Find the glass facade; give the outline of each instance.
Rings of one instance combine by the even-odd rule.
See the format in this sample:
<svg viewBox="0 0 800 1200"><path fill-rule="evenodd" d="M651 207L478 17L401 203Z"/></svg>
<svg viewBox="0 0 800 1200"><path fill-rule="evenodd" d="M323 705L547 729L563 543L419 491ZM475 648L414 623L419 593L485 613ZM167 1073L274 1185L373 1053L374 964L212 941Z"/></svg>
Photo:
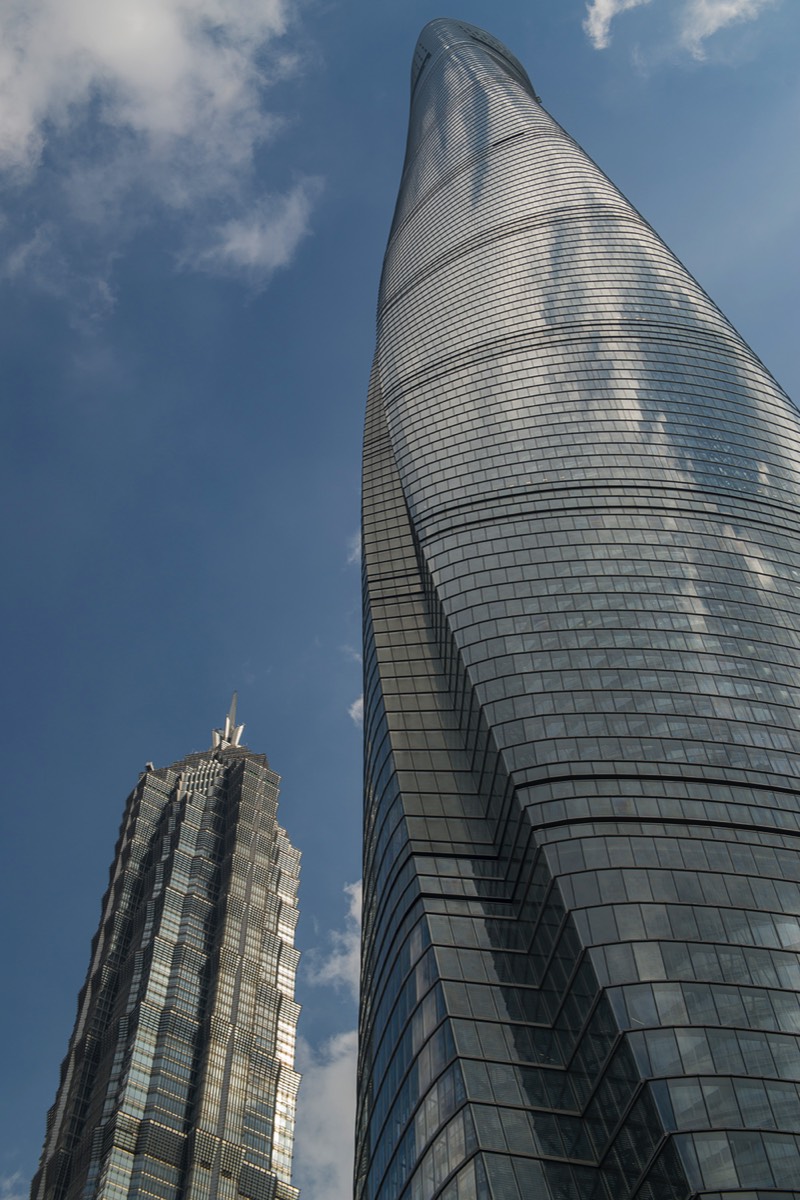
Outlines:
<svg viewBox="0 0 800 1200"><path fill-rule="evenodd" d="M98 929L55 1104L49 1113L42 1160L31 1190L31 1200L239 1200L296 1200L299 1191L291 1185L291 1161L298 1076L294 1070L295 1031L299 1009L293 998L298 953L294 947L299 855L276 820L279 780L264 757L241 748L231 722L215 733L215 748L161 769L147 768L128 799Z"/></svg>
<svg viewBox="0 0 800 1200"><path fill-rule="evenodd" d="M491 36L454 20L437 20L424 29L415 53L407 157L383 271L364 449L365 707L365 901L356 1174L357 1200L720 1200L800 1197L800 422L797 411L735 330L637 212L541 106L521 65Z"/></svg>

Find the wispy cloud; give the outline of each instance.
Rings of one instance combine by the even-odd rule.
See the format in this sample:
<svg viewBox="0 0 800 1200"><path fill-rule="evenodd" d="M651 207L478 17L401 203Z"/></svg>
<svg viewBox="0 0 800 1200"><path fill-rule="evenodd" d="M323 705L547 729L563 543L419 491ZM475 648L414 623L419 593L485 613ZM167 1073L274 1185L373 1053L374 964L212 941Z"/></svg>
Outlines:
<svg viewBox="0 0 800 1200"><path fill-rule="evenodd" d="M317 1048L298 1038L297 1067L303 1077L298 1102L293 1181L301 1188L305 1200L345 1200L352 1195L353 1156L357 1046L357 1031L352 1029L335 1035ZM348 907L343 927L329 932L324 946L304 954L304 973L308 982L316 986L328 986L343 992L350 1002L357 1001L359 991L362 885L359 881L343 887Z"/></svg>
<svg viewBox="0 0 800 1200"><path fill-rule="evenodd" d="M41 257L36 254L44 238L63 245L78 239L81 251L97 245L104 258L96 263L97 271L108 269L109 253L158 215L172 219L175 239L187 233L193 256L176 243L176 257L185 265L261 278L288 262L307 227L317 185L309 181L276 187L267 199L256 195L254 161L286 125L277 101L267 102L268 90L298 70L302 59L292 21L298 0L70 0L9 0L0 7L0 175L18 217L4 228L19 278L27 262L41 273ZM219 224L219 211L229 214L226 223ZM24 214L36 210L36 225Z"/></svg>
<svg viewBox="0 0 800 1200"><path fill-rule="evenodd" d="M352 535L348 542L347 555L347 561L348 565L360 564L362 552L362 535L360 530Z"/></svg>
<svg viewBox="0 0 800 1200"><path fill-rule="evenodd" d="M302 1039L298 1040L297 1066L303 1077L298 1099L293 1181L300 1187L304 1200L345 1200L352 1195L357 1047L357 1031L353 1029L336 1035L316 1050Z"/></svg>
<svg viewBox="0 0 800 1200"><path fill-rule="evenodd" d="M115 256L113 249L96 244L89 256L76 255L76 262L70 262L54 222L46 220L33 229L7 228L4 237L0 232L0 246L4 251L4 261L0 263L0 280L24 283L43 294L56 298L69 297L73 324L90 324L112 311L115 299L109 277Z"/></svg>
<svg viewBox="0 0 800 1200"><path fill-rule="evenodd" d="M782 0L683 0L672 7L672 15L675 44L699 61L706 57L706 41L728 26L754 20L769 8L776 7ZM652 0L588 0L584 29L596 49L604 49L611 43L611 23L622 13L650 4Z"/></svg>
<svg viewBox="0 0 800 1200"><path fill-rule="evenodd" d="M357 698L348 708L348 714L353 722L359 726L363 726L363 712L364 704L363 695Z"/></svg>
<svg viewBox="0 0 800 1200"><path fill-rule="evenodd" d="M194 255L184 256L187 265L221 274L243 275L257 285L264 283L277 268L285 266L291 259L299 242L307 233L313 203L320 189L320 180L313 179L297 184L286 195L262 199L246 215L230 220L214 230L212 243Z"/></svg>
<svg viewBox="0 0 800 1200"><path fill-rule="evenodd" d="M309 982L318 985L330 985L343 989L357 1000L359 992L361 923L362 907L362 884L360 880L352 884L345 885L344 891L348 899L348 908L343 929L332 931L328 936L328 945L323 949L310 950L306 955L306 976Z"/></svg>
<svg viewBox="0 0 800 1200"><path fill-rule="evenodd" d="M610 28L612 20L619 14L628 10L648 4L651 0L590 0L587 9L587 14L583 24L585 30L596 49L604 49L610 44Z"/></svg>
<svg viewBox="0 0 800 1200"><path fill-rule="evenodd" d="M769 7L774 7L777 0L688 0L685 6L680 31L682 43L696 59L705 58L705 41L728 26L753 20Z"/></svg>
<svg viewBox="0 0 800 1200"><path fill-rule="evenodd" d="M360 664L362 663L362 653L354 647L348 644L344 644L341 648L342 653L348 658Z"/></svg>
<svg viewBox="0 0 800 1200"><path fill-rule="evenodd" d="M0 1200L27 1200L28 1195L30 1188L29 1182L23 1176L21 1172L17 1171L12 1174L0 1177Z"/></svg>

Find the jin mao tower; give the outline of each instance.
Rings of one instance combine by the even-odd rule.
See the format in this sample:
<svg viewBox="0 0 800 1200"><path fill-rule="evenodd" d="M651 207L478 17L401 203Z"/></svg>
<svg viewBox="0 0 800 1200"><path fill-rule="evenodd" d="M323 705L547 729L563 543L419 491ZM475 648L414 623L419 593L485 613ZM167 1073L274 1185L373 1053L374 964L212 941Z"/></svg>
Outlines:
<svg viewBox="0 0 800 1200"><path fill-rule="evenodd" d="M521 64L487 33L454 20L437 20L423 30L414 56L408 149L382 277L364 449L363 545L365 590L365 894L356 1179L358 1200L671 1200L800 1197L800 804L800 421L795 408L735 330L637 212L542 107Z"/></svg>
<svg viewBox="0 0 800 1200"><path fill-rule="evenodd" d="M277 821L278 780L265 757L241 746L235 699L223 728L214 731L212 748L158 770L149 763L127 801L108 886L56 1099L48 1115L46 1139L30 1200L224 1200L295 1200L299 1192L290 1184L295 1102L299 1078L293 1068L298 1005L294 1002L296 898L300 857Z"/></svg>

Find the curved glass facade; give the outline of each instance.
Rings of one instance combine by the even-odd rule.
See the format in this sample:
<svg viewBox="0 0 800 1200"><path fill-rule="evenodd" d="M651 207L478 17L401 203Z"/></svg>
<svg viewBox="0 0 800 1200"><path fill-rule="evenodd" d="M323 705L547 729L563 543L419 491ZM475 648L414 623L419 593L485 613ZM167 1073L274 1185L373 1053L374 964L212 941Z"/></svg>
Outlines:
<svg viewBox="0 0 800 1200"><path fill-rule="evenodd" d="M278 780L264 756L251 753L228 740L230 718L225 731L215 731L215 750L191 755L167 768L147 768L128 800L98 929L55 1104L50 1111L40 1167L32 1186L30 1200L297 1200L298 1192L291 1184L291 1160L298 1075L293 1068L298 1006L293 999L298 952L294 947L300 857L277 822Z"/></svg>
<svg viewBox="0 0 800 1200"><path fill-rule="evenodd" d="M800 1198L800 586L800 421L796 410L750 349L650 227L540 105L521 65L488 34L453 20L438 20L424 29L415 54L407 157L382 279L364 450L365 700L365 901L356 1188L358 1200L684 1200L689 1197Z"/></svg>

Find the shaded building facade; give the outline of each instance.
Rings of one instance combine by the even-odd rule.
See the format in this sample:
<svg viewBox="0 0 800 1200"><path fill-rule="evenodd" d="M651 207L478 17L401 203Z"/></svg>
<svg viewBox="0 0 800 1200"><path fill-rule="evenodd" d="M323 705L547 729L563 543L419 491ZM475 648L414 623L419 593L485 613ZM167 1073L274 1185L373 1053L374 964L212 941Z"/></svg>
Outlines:
<svg viewBox="0 0 800 1200"><path fill-rule="evenodd" d="M800 1197L800 815L800 422L797 411L735 330L637 212L542 107L520 63L490 35L452 19L428 24L414 54L408 148L381 284L364 447L365 721L364 917L356 1174L357 1200L672 1200Z"/></svg>
<svg viewBox="0 0 800 1200"><path fill-rule="evenodd" d="M214 732L214 747L158 770L149 763L128 799L76 1019L31 1196L33 1200L133 1200L216 1200L296 1200L298 1190L291 1186L291 1161L298 1076L293 1068L298 1008L293 995L298 952L294 948L299 857L277 820L278 780L265 757L239 746L243 726L236 724L235 700L224 727Z"/></svg>

